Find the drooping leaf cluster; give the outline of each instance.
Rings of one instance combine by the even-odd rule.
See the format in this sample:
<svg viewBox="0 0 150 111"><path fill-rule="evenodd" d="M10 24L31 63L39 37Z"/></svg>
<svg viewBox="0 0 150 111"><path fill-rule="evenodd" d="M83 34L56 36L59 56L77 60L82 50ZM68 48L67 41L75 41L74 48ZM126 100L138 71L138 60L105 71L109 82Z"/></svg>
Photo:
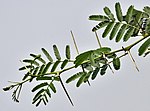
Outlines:
<svg viewBox="0 0 150 111"><path fill-rule="evenodd" d="M115 14L107 7L106 7L103 9L105 14L103 15L93 15L89 16L89 20L99 21L98 25L97 25L91 30L94 31L94 32L102 28L104 28L104 33L103 31L102 37L104 38L108 36L110 40L115 39L116 42L119 42L122 38L124 42L128 41L131 37L134 37L140 35L138 34L142 34L142 36L146 37L150 35L150 7L146 6L147 7L144 7L143 11L142 11L135 9L133 5L130 6L125 14L121 13L123 12L121 7L120 3L116 3L115 6ZM147 49L140 48L139 51L139 55L143 55L142 54L149 48L145 47ZM143 53L141 53L141 49L142 49L142 51ZM116 14L116 19L115 17ZM148 42L147 43L148 45Z"/></svg>

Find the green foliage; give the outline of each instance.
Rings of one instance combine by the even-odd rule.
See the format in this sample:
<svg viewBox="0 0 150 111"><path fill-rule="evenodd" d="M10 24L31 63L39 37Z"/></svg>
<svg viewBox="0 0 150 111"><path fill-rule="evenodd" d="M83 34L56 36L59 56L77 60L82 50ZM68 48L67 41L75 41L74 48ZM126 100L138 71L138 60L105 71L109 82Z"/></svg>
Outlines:
<svg viewBox="0 0 150 111"><path fill-rule="evenodd" d="M108 35L110 40L112 40L114 37L115 39L115 41L118 42L123 38L124 43L125 42L128 41L130 37L135 36L137 36L139 33L140 32L142 35L146 33L146 34L150 32L150 23L146 23L146 25L144 27L145 30L144 31L142 26L143 26L144 19L142 18L149 18L149 7L145 7L144 10L144 12L134 9L134 6L131 5L128 9L126 15L123 15L120 3L116 3L115 6L115 10L117 18L115 20L114 15L111 10L107 7L104 8L104 11L106 15L95 15L89 16L89 20L91 20L102 21L92 29L92 31L96 31L102 28L105 28L104 33L103 31L102 37L107 37ZM109 19L105 19L107 15ZM103 19L99 19L99 18L103 18ZM141 29L142 31L141 33L140 31Z"/></svg>
<svg viewBox="0 0 150 111"><path fill-rule="evenodd" d="M133 5L129 6L125 15L123 15L123 11L119 2L115 3L115 14L107 7L103 8L105 15L93 15L89 16L89 20L97 21L99 23L91 30L96 33L97 38L100 48L89 50L79 54L75 58L75 60L71 60L70 46L66 44L65 51L65 58L61 57L58 47L55 45L53 45L53 51L56 59L53 59L49 52L45 48L41 48L43 55L39 54L30 54L31 58L22 60L23 66L18 70L25 72L21 82L17 82L7 87L3 88L4 91L8 91L15 88L12 95L12 99L16 102L19 102L19 97L23 84L27 82L32 82L36 81L41 82L36 85L32 90L35 94L33 98L32 104L38 106L42 103L46 105L51 97L53 93L57 93L56 88L54 82L59 82L64 90L71 104L74 105L61 79L60 75L69 70L76 68L81 68L82 71L79 71L69 77L66 81L67 84L71 82L76 81L76 87L80 87L82 84L87 83L90 85L90 80L94 80L99 76L97 75L104 76L109 68L114 74L113 69L118 70L121 68L121 58L128 54L131 58L137 69L138 69L132 56L130 50L136 45L144 41L140 47L138 48L139 56L145 55L143 56L145 57L150 54L150 7L148 6L144 7L143 11L135 9ZM101 46L100 41L96 32L100 29L104 29L102 36L103 38L107 37L111 40L115 39L115 42L120 42L122 39L125 43L131 38L135 37L135 42L127 46L117 50L112 50L112 48L107 46L108 47ZM136 37L141 35L141 37L138 41ZM78 50L76 44L74 39L74 43L76 47L76 50ZM44 59L43 54L45 57ZM112 69L111 64L113 67ZM72 32L71 33L73 36Z"/></svg>
<svg viewBox="0 0 150 111"><path fill-rule="evenodd" d="M146 50L147 50L150 45L150 38L146 40L140 47L138 51L139 51L139 56L143 55Z"/></svg>
<svg viewBox="0 0 150 111"><path fill-rule="evenodd" d="M43 48L41 49L42 51L50 62L53 63L53 60L49 53L46 51L47 50Z"/></svg>
<svg viewBox="0 0 150 111"><path fill-rule="evenodd" d="M120 68L120 60L117 56L116 58L113 58L113 65L115 70L119 70Z"/></svg>

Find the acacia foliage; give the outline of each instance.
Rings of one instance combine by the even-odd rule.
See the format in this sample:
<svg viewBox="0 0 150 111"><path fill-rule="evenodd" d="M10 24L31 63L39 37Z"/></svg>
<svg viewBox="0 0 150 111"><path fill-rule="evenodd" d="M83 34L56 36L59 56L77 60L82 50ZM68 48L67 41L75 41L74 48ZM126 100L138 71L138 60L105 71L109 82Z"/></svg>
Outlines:
<svg viewBox="0 0 150 111"><path fill-rule="evenodd" d="M110 47L102 47L84 52L76 56L75 60L71 60L71 55L70 46L66 44L65 53L65 58L63 59L62 55L61 55L57 46L53 44L53 48L55 59L53 58L47 49L41 47L42 54L30 54L30 59L23 59L23 67L19 68L19 71L23 71L24 75L21 82L18 82L2 89L5 91L15 88L12 95L12 99L17 102L19 102L19 98L20 92L24 83L29 82L38 81L38 83L32 90L35 94L33 98L32 103L38 106L43 102L46 105L51 97L53 92L54 93L58 92L55 86L55 82L59 82L62 86L68 98L72 105L74 105L68 93L60 76L64 72L74 68L80 68L82 70L70 76L66 81L66 84L76 80L76 86L79 87L83 84L87 82L90 86L90 81L93 80L100 75L102 76L106 74L107 70L110 69L114 74L114 70L119 70L121 67L121 58L129 53L134 63L134 60L130 52L131 48L142 41L143 42L138 49L139 56L147 56L150 52L150 37L149 39L150 33L150 7L146 6L142 11L135 9L133 5L130 6L124 15L120 3L115 3L115 14L107 7L103 7L104 13L103 15L93 15L89 16L89 20L100 22L94 27L93 27L92 31L96 33L100 29L104 29L102 36L103 38L107 37L111 40L115 39L116 42L120 42L120 40L127 42L130 38L139 36L140 33L141 39L126 47L122 47L121 49L113 51ZM123 54L119 56L118 52L123 52Z"/></svg>

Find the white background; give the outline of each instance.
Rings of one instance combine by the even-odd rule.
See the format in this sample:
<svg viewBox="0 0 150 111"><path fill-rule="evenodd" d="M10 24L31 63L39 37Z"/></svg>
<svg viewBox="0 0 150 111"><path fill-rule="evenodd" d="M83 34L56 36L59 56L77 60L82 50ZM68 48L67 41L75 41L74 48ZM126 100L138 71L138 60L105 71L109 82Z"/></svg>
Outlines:
<svg viewBox="0 0 150 111"><path fill-rule="evenodd" d="M137 48L139 47L135 47L132 51L132 53L138 65L140 72L136 71L128 56L124 57L122 60L122 66L120 71L116 71L113 75L109 70L106 75L102 77L98 76L95 81L91 81L91 88L86 84L82 85L79 89L75 87L75 82L69 84L65 84L73 100L75 107L72 107L60 85L61 84L56 84L57 89L57 93L53 94L47 106L41 105L37 108L32 104L32 97L35 95L30 91L35 85L35 83L31 84L27 83L23 88L20 98L20 104L16 103L11 100L11 95L12 91L8 92L5 92L1 89L9 84L8 81L20 81L23 76L23 73L19 72L18 69L22 64L18 61L29 57L29 53L34 53L38 54L41 53L41 46L47 49L53 54L52 49L52 45L55 44L59 47L61 54L64 54L64 49L66 44L71 45L72 58L76 57L76 52L74 48L70 34L70 30L73 30L80 52L98 47L95 37L94 33L92 33L91 29L96 23L88 20L88 16L92 14L99 14L103 13L103 9L106 5L114 11L115 0L0 0L0 70L0 110L3 111L150 111L150 76L149 72L150 58L149 56L145 58L141 57L138 57ZM130 5L134 5L138 9L142 10L145 5L150 6L150 0L121 0L120 2L125 13L127 9ZM123 44L117 44L113 41L109 41L107 37L106 39L101 39L103 46L110 46L114 49L120 48ZM70 71L62 75L64 81L71 75L75 73L75 71ZM98 31L99 35L101 35L101 31ZM130 40L129 42L131 43L134 41Z"/></svg>

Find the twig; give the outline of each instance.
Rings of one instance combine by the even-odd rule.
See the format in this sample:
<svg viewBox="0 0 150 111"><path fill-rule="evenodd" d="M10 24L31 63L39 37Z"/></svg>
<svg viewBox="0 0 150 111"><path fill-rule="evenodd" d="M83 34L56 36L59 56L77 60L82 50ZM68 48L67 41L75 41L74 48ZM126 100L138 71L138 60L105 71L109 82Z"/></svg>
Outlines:
<svg viewBox="0 0 150 111"><path fill-rule="evenodd" d="M73 101L72 102L71 98L68 93L66 88L65 87L61 78L60 75L58 76L61 84L69 100L72 105L73 106L74 106Z"/></svg>

